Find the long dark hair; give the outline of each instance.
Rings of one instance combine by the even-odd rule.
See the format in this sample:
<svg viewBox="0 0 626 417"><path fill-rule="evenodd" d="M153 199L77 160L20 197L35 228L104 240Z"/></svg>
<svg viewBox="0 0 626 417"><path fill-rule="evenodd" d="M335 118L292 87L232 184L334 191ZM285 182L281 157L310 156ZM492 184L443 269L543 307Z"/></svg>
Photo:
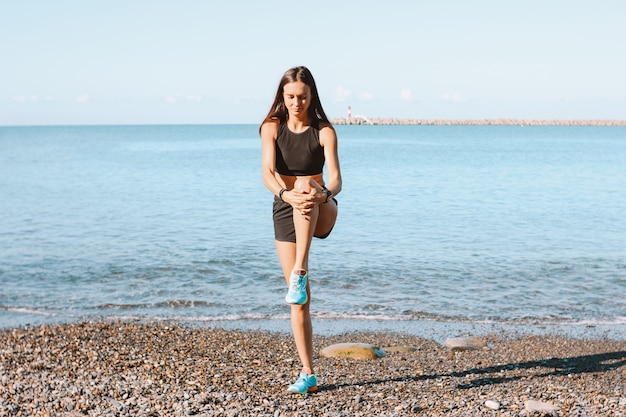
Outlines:
<svg viewBox="0 0 626 417"><path fill-rule="evenodd" d="M300 81L309 87L312 95L310 105L308 109L308 115L312 121L316 120L330 123L322 107L317 88L313 77L309 69L304 66L299 66L288 69L282 77L278 86L275 98L270 110L262 123L272 120L278 119L281 123L286 122L288 115L288 111L285 105L283 94L283 89L286 84L293 82Z"/></svg>

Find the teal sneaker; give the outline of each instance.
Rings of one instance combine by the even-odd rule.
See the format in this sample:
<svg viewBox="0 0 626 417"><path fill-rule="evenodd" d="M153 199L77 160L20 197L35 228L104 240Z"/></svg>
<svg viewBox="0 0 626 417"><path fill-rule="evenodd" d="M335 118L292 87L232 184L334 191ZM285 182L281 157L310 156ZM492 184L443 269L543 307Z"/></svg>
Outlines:
<svg viewBox="0 0 626 417"><path fill-rule="evenodd" d="M288 392L295 393L303 394L318 391L317 378L315 374L310 375L302 372L296 382L288 387Z"/></svg>
<svg viewBox="0 0 626 417"><path fill-rule="evenodd" d="M305 304L308 300L308 296L306 290L307 281L308 277L306 271L300 270L296 272L292 272L290 277L289 288L288 292L284 300L289 304L294 304L301 305Z"/></svg>

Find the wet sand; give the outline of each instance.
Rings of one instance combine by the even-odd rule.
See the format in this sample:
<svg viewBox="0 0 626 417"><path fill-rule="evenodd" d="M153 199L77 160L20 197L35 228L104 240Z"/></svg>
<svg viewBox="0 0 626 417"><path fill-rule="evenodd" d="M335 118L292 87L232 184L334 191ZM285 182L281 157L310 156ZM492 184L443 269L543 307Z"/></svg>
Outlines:
<svg viewBox="0 0 626 417"><path fill-rule="evenodd" d="M626 416L626 341L577 339L556 335L491 334L482 337L490 347L453 353L443 345L421 335L358 332L314 337L315 352L331 344L343 342L371 343L381 347L408 346L418 348L412 352L390 352L376 360L316 357L320 391L304 396L286 393L287 386L295 380L300 365L291 336L281 333L191 327L176 323L102 321L0 330L0 416L187 416L511 416L532 415L525 409L541 405L547 409L535 415L586 416Z"/></svg>

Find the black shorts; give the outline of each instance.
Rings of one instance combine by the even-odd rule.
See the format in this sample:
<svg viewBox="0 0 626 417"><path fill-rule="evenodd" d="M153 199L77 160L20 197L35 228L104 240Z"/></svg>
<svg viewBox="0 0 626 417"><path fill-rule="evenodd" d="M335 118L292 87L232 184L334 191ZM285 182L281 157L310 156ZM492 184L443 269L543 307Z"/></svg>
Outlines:
<svg viewBox="0 0 626 417"><path fill-rule="evenodd" d="M273 204L273 216L275 236L275 240L286 242L296 242L296 238L295 229L293 221L293 207L289 204L282 201L279 197L275 197ZM322 239L328 237L332 229L324 235L315 237ZM337 204L337 200L333 197L333 201Z"/></svg>

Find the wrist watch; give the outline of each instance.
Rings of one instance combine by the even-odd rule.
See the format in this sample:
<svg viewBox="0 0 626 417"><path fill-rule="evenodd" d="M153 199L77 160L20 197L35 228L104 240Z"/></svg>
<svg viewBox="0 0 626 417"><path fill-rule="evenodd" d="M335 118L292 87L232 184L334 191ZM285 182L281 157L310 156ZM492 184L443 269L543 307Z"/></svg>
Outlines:
<svg viewBox="0 0 626 417"><path fill-rule="evenodd" d="M332 193L329 189L325 188L324 187L325 194L326 192L327 197L325 202L327 202L331 199L332 195Z"/></svg>

